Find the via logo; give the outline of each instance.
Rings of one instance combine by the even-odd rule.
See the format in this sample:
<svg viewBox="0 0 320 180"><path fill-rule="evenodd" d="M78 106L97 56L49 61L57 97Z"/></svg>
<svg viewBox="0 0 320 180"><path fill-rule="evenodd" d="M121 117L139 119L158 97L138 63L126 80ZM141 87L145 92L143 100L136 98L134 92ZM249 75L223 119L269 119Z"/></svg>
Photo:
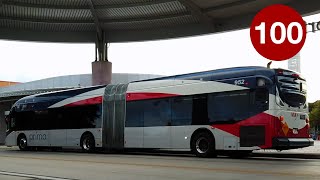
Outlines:
<svg viewBox="0 0 320 180"><path fill-rule="evenodd" d="M29 136L29 140L46 140L47 139L46 134L30 134Z"/></svg>

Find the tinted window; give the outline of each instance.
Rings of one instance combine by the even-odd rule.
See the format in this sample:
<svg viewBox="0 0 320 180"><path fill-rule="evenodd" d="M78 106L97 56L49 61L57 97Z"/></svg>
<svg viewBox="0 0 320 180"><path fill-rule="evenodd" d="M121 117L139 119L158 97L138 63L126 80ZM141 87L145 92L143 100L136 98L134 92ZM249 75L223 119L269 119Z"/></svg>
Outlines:
<svg viewBox="0 0 320 180"><path fill-rule="evenodd" d="M14 116L11 118L13 118L12 123L13 129L18 130L31 130L35 128L36 128L37 124L34 123L34 112L30 111L24 111L22 112L16 112Z"/></svg>
<svg viewBox="0 0 320 180"><path fill-rule="evenodd" d="M33 128L33 129L38 130L45 130L50 129L50 122L51 118L48 113L48 110L44 110L42 111L36 111L35 110L34 115L32 119L30 119L30 124L32 124Z"/></svg>
<svg viewBox="0 0 320 180"><path fill-rule="evenodd" d="M174 98L172 101L172 125L174 126L187 125L191 125L192 119L192 115L193 101L192 97L181 97L179 98Z"/></svg>
<svg viewBox="0 0 320 180"><path fill-rule="evenodd" d="M244 92L242 91L240 92L229 92L213 94L210 94L208 98L208 110L209 114L210 122L230 122L230 123L241 120L247 118L251 107L250 102L250 95L248 91Z"/></svg>
<svg viewBox="0 0 320 180"><path fill-rule="evenodd" d="M257 111L264 111L268 109L269 103L269 93L267 89L265 88L260 88L258 89L257 89L253 92L252 93L254 96L254 102L253 102L256 106L257 107L252 107L253 109L257 109Z"/></svg>
<svg viewBox="0 0 320 180"><path fill-rule="evenodd" d="M212 123L233 123L238 121L243 120L258 114L268 109L268 98L269 98L267 89L261 88L262 89L239 91L227 92L211 94L208 97L208 109L210 121Z"/></svg>
<svg viewBox="0 0 320 180"><path fill-rule="evenodd" d="M299 107L305 105L306 101L306 90L305 83L306 83L304 79L292 76L292 72L287 73L287 75L278 75L277 77L278 81L277 84L280 92L280 96L282 100L290 106L295 107Z"/></svg>
<svg viewBox="0 0 320 180"><path fill-rule="evenodd" d="M100 128L101 126L101 105L90 105L86 106L77 106L73 107L61 108L57 109L55 116L58 121L62 127L61 128L71 129L92 128Z"/></svg>
<svg viewBox="0 0 320 180"><path fill-rule="evenodd" d="M281 94L281 98L290 106L295 107L299 107L305 104L306 102L306 96L304 94L291 92L287 91L289 92L284 92Z"/></svg>
<svg viewBox="0 0 320 180"><path fill-rule="evenodd" d="M125 126L128 127L141 127L143 126L144 110L143 105L144 101L130 101L132 102L128 102L126 106L126 122Z"/></svg>
<svg viewBox="0 0 320 180"><path fill-rule="evenodd" d="M195 95L197 96L193 96L193 100L192 117L192 125L206 125L209 123L207 103L207 95Z"/></svg>
<svg viewBox="0 0 320 180"><path fill-rule="evenodd" d="M60 129L68 129L91 128L97 128L101 127L101 105L91 105L87 106L80 106L63 108L59 108L37 111L28 111L16 112L12 120L11 125L13 129L22 130L37 130Z"/></svg>
<svg viewBox="0 0 320 180"><path fill-rule="evenodd" d="M154 100L150 100L144 101L144 125L145 127L152 126L166 126L170 124L171 114L171 110L170 106L169 99L158 99Z"/></svg>

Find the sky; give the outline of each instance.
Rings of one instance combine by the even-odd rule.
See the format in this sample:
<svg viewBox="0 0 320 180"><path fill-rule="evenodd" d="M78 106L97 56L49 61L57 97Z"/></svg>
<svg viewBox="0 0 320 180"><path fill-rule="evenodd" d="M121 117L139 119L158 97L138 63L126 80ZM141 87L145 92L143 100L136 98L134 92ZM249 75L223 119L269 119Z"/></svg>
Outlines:
<svg viewBox="0 0 320 180"><path fill-rule="evenodd" d="M136 73L149 74L170 75L195 72L229 67L244 66L266 66L269 61L257 53L251 43L249 29L230 32L192 37L166 40L123 43L114 43L110 44L109 49L108 59L112 64L113 73ZM6 81L27 82L51 77L76 74L86 74L91 73L91 63L95 57L94 44L56 43L25 42L0 40L0 67L2 67L0 73L0 80ZM307 102L313 102L320 99L320 85L319 81L320 73L320 69L317 65L318 55L320 51L320 32L308 33L305 44L300 53L301 57L301 73L307 79L308 89L308 93ZM318 22L320 19L320 13L312 16L304 17L305 22ZM280 67L287 68L287 61L272 62L272 68Z"/></svg>

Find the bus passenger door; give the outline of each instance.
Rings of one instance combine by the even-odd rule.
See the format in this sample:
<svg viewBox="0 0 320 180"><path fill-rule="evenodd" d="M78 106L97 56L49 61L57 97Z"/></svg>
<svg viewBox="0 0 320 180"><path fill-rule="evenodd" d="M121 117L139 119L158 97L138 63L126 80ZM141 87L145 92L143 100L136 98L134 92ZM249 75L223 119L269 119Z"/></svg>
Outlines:
<svg viewBox="0 0 320 180"><path fill-rule="evenodd" d="M199 96L177 97L173 98L171 104L171 125L172 145L171 147L175 149L190 149L190 144L191 136L196 129L204 126L200 125L206 124L207 110L207 98L204 96L197 95Z"/></svg>
<svg viewBox="0 0 320 180"><path fill-rule="evenodd" d="M51 130L47 131L49 132L49 146L57 146L59 147L66 146L67 134L67 130L68 120L65 115L66 113L63 112L63 109L53 109L55 110L51 110L49 114L51 119L50 123Z"/></svg>
<svg viewBox="0 0 320 180"><path fill-rule="evenodd" d="M143 102L141 101L130 101L132 102L127 102L126 107L126 114L125 129L124 133L125 145L126 148L143 148Z"/></svg>

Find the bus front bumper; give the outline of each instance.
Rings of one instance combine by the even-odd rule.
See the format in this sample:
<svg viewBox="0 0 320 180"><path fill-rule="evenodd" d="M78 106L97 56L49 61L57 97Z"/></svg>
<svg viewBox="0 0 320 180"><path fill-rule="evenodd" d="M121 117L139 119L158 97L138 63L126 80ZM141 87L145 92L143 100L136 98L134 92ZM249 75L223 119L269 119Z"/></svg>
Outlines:
<svg viewBox="0 0 320 180"><path fill-rule="evenodd" d="M283 150L288 149L302 148L304 147L313 146L314 144L314 140L311 138L274 138L272 143L273 147L273 149Z"/></svg>

